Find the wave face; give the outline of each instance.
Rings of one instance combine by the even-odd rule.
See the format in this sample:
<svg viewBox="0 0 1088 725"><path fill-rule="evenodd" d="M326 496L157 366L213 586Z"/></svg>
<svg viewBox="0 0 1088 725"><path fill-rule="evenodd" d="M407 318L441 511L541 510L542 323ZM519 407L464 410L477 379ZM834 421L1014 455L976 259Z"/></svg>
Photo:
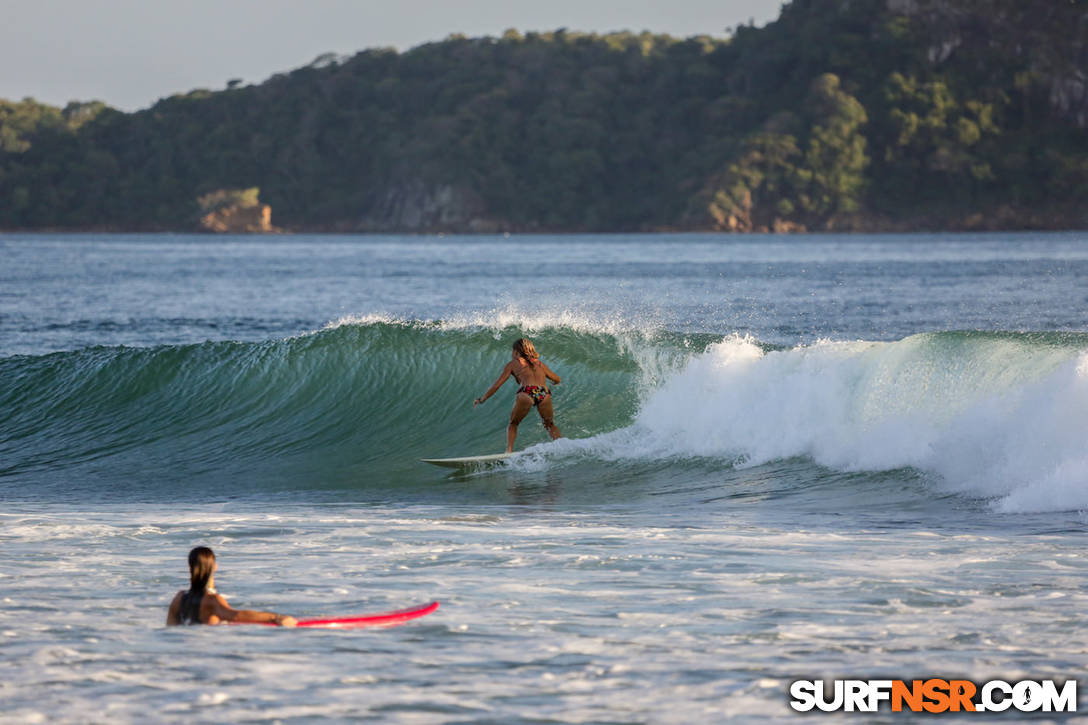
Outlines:
<svg viewBox="0 0 1088 725"><path fill-rule="evenodd" d="M745 338L634 331L557 319L543 324L403 321L375 318L340 321L308 336L256 343L219 342L150 348L98 347L71 352L0 358L0 484L12 492L30 487L92 498L108 491L150 496L212 490L228 495L316 488L427 486L416 458L500 450L513 386L509 385L480 410L470 403L487 388L509 357L509 342L528 333L565 381L556 391L557 419L569 440L530 452L515 468L575 466L588 460L696 469L749 467L797 457L840 472L915 469L937 490L991 500L1000 512L1088 509L1088 336L1077 334L929 333L894 342L826 342L783 350ZM546 440L535 415L520 427L519 448Z"/></svg>
<svg viewBox="0 0 1088 725"><path fill-rule="evenodd" d="M165 486L191 486L210 478L244 488L263 475L298 483L300 473L324 486L332 479L355 482L419 470L418 457L462 454L477 450L502 450L509 401L500 394L475 411L471 400L484 392L509 359L509 344L521 330L366 319L338 323L315 333L285 340L254 343L219 342L150 348L102 347L38 356L15 356L0 361L0 479L31 478L68 486L76 475L114 486L145 488L150 492ZM592 435L630 421L636 409L642 370L653 366L638 362L628 345L614 335L559 327L534 331L535 340L571 381L557 390L573 435ZM540 425L522 425L522 443L545 440Z"/></svg>

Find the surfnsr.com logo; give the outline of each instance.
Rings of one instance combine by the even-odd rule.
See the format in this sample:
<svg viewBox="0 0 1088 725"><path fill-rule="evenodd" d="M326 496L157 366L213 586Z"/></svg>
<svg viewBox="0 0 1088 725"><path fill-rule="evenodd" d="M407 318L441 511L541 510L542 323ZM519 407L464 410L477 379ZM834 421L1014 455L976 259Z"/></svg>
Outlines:
<svg viewBox="0 0 1088 725"><path fill-rule="evenodd" d="M1077 712L1077 681L1071 678L1059 686L1055 680L1025 680L1013 683L994 679L979 685L967 680L930 678L926 680L835 680L828 682L821 680L797 680L790 684L791 707L800 713L816 709L826 712L878 712L884 703L888 703L892 712L904 711L934 713L957 712L1002 712L1011 709L1022 712Z"/></svg>

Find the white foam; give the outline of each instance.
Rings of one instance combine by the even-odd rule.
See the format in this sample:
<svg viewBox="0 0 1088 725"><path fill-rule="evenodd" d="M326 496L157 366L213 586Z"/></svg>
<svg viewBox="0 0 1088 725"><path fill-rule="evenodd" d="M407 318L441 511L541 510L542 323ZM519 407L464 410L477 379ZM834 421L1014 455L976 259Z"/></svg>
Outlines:
<svg viewBox="0 0 1088 725"><path fill-rule="evenodd" d="M1012 339L919 335L896 343L826 342L766 353L749 338L729 337L691 358L684 367L647 395L633 427L581 443L583 450L609 458L718 457L753 465L801 455L838 470L889 470L908 466L936 474L945 489L997 500L997 508L1006 512L1088 509L1088 459L1083 442L1088 438L1088 353Z"/></svg>
<svg viewBox="0 0 1088 725"><path fill-rule="evenodd" d="M531 310L512 303L492 308L453 314L439 319L415 319L383 312L376 312L345 315L324 325L320 330L328 330L346 326L390 325L421 329L436 329L444 331L467 330L489 330L497 333L511 327L519 328L530 334L559 329L588 334L627 335L634 333L646 338L654 338L664 329L660 321L653 317L633 317L629 314L574 307L567 305L548 308L535 305Z"/></svg>
<svg viewBox="0 0 1088 725"><path fill-rule="evenodd" d="M332 330L347 326L364 327L383 324L388 325L409 327L414 326L433 326L434 322L412 320L397 316L383 313L371 313L367 314L349 314L328 322L319 330L315 330L304 334L314 334L321 331Z"/></svg>

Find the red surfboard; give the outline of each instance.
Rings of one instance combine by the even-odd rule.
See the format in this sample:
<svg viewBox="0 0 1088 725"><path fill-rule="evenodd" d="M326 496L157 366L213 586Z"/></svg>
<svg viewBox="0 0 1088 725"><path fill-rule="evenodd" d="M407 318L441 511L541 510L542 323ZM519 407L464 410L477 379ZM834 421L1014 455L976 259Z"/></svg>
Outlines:
<svg viewBox="0 0 1088 725"><path fill-rule="evenodd" d="M436 601L422 606L401 610L377 614L335 618L299 620L296 626L303 627L338 629L349 629L369 627L389 627L396 626L431 613L438 609L440 603ZM277 626L273 623L259 623L271 626Z"/></svg>

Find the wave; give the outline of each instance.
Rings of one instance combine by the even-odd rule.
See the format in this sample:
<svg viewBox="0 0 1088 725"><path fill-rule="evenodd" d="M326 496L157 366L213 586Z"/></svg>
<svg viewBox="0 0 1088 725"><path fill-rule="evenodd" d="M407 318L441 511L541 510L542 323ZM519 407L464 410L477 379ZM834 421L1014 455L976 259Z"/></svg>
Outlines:
<svg viewBox="0 0 1088 725"><path fill-rule="evenodd" d="M826 342L785 350L768 350L746 338L728 337L691 358L682 369L647 396L631 426L592 442L596 455L617 459L718 458L745 467L802 456L839 471L886 471L909 467L924 472L939 489L993 500L997 510L1008 512L1084 510L1088 501L1088 336L1077 334L1043 334L942 332L916 335L897 342Z"/></svg>
<svg viewBox="0 0 1088 725"><path fill-rule="evenodd" d="M509 358L509 343L520 335L531 334L545 358L566 380L555 390L558 421L569 439L558 446L534 447L546 439L540 426L526 420L518 441L530 451L515 466L530 468L617 461L745 467L798 456L842 472L917 469L940 490L989 499L1000 512L1057 511L1088 508L1088 335L1066 333L925 333L894 342L826 342L792 348L768 346L750 338L686 334L568 316L529 320L512 314L509 319L401 320L386 317L344 318L302 337L253 343L214 342L146 348L106 347L0 359L0 479L11 486L84 480L115 487L183 488L207 479L232 490L238 487L329 485L330 480L357 487L420 479L417 457L496 451L503 443L508 401L501 395L474 411L470 401L485 390Z"/></svg>
<svg viewBox="0 0 1088 725"><path fill-rule="evenodd" d="M503 447L506 415L500 395L482 409L472 409L472 400L486 389L509 359L509 343L525 331L521 328L375 318L335 323L313 333L288 339L255 343L215 342L147 348L101 347L37 356L0 358L0 478L73 470L117 480L123 472L154 475L172 482L201 474L225 475L266 469L306 471L319 477L348 469L373 478L418 466L416 459ZM577 435L591 435L630 422L637 408L638 392L659 364L652 359L674 357L665 347L637 344L649 335L587 331L562 326L535 328L533 336L570 381L556 390ZM524 441L545 440L538 426L524 426Z"/></svg>

